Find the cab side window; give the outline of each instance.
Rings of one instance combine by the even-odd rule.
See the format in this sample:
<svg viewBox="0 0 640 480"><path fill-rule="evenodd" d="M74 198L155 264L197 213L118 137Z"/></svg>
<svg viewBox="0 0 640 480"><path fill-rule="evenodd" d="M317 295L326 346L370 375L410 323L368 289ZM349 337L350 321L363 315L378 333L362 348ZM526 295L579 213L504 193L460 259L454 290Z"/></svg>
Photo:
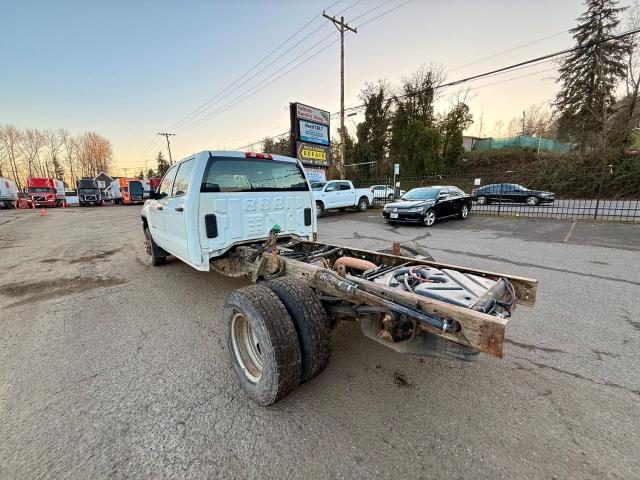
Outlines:
<svg viewBox="0 0 640 480"><path fill-rule="evenodd" d="M177 165L168 170L161 182L158 188L158 198L163 198L167 197L171 195L173 185L177 170Z"/></svg>
<svg viewBox="0 0 640 480"><path fill-rule="evenodd" d="M339 190L350 190L350 184L347 182L339 182Z"/></svg>
<svg viewBox="0 0 640 480"><path fill-rule="evenodd" d="M178 170L173 183L173 188L171 196L176 197L185 195L188 189L190 176L195 162L191 159L183 162L178 165Z"/></svg>
<svg viewBox="0 0 640 480"><path fill-rule="evenodd" d="M325 189L325 193L326 192L336 191L338 186L338 182L332 182L328 183Z"/></svg>

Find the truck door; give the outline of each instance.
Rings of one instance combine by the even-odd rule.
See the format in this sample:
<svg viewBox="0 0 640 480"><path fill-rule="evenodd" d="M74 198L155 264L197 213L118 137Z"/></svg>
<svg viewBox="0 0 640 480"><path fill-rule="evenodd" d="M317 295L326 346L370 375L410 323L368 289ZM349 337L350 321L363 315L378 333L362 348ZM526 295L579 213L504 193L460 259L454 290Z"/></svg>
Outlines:
<svg viewBox="0 0 640 480"><path fill-rule="evenodd" d="M173 185L177 170L177 166L174 166L167 171L158 188L157 198L150 200L149 215L148 220L150 233L156 243L160 246L169 249L166 242L165 229L164 209L169 197L172 192Z"/></svg>
<svg viewBox="0 0 640 480"><path fill-rule="evenodd" d="M355 190L350 182L343 181L339 183L339 190L340 194L339 197L340 207L348 207L356 205Z"/></svg>
<svg viewBox="0 0 640 480"><path fill-rule="evenodd" d="M163 212L165 224L165 241L167 245L167 249L176 256L186 261L191 262L188 251L188 242L189 238L186 231L185 214L186 216L185 195L189 188L189 182L195 162L194 158L182 162L177 165L178 169L173 184L171 195L167 197L164 206Z"/></svg>
<svg viewBox="0 0 640 480"><path fill-rule="evenodd" d="M339 182L328 182L325 187L322 198L326 209L338 207L339 190Z"/></svg>

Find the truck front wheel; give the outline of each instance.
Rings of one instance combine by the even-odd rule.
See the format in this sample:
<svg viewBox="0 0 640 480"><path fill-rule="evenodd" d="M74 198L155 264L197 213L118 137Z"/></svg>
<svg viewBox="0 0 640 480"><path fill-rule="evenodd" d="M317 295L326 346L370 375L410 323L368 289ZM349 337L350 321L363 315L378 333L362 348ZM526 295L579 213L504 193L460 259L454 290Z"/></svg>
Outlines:
<svg viewBox="0 0 640 480"><path fill-rule="evenodd" d="M272 290L263 285L254 285L231 292L225 302L223 317L226 340L232 366L243 390L259 405L266 406L273 404L295 389L300 380L301 370L301 358L297 335L293 322L285 307Z"/></svg>

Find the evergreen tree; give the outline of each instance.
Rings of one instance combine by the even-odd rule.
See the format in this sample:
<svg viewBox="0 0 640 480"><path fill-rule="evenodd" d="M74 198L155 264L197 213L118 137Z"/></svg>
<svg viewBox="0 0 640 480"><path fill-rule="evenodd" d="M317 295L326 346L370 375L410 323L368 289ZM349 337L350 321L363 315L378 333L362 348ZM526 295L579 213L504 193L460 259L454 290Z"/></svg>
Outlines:
<svg viewBox="0 0 640 480"><path fill-rule="evenodd" d="M169 163L168 162L165 158L162 152L158 152L158 154L156 158L157 166L157 171L159 176L163 176L170 167Z"/></svg>
<svg viewBox="0 0 640 480"><path fill-rule="evenodd" d="M64 170L61 164L56 157L53 157L52 163L54 176L58 179L63 179L64 177Z"/></svg>
<svg viewBox="0 0 640 480"><path fill-rule="evenodd" d="M618 83L625 75L625 65L624 60L627 47L623 40L602 41L615 33L620 20L619 15L625 9L618 6L618 0L585 0L586 10L578 19L578 26L570 30L579 48L567 56L559 70L561 75L558 80L562 85L556 99L556 106L560 113L559 126L561 138L578 143L581 151L597 145L604 150L607 146L607 120L611 114L611 107L614 101L614 92Z"/></svg>
<svg viewBox="0 0 640 480"><path fill-rule="evenodd" d="M358 171L361 178L369 178L386 156L389 138L389 129L391 121L391 108L390 101L386 99L389 88L385 82L381 81L377 84L369 85L361 92L360 97L365 106L364 121L358 124L356 130L357 144L353 150L354 156L349 163L356 163L377 162L373 165L359 165Z"/></svg>
<svg viewBox="0 0 640 480"><path fill-rule="evenodd" d="M464 103L460 102L449 112L443 117L439 125L442 138L442 159L444 168L453 166L457 161L461 160L464 154L463 139L463 131L467 129L473 122L472 116L469 111L469 107Z"/></svg>
<svg viewBox="0 0 640 480"><path fill-rule="evenodd" d="M148 179L153 178L155 177L155 173L153 169L149 169L147 172L147 177Z"/></svg>
<svg viewBox="0 0 640 480"><path fill-rule="evenodd" d="M144 179L144 172L145 171L141 170L138 175L139 180L140 179Z"/></svg>

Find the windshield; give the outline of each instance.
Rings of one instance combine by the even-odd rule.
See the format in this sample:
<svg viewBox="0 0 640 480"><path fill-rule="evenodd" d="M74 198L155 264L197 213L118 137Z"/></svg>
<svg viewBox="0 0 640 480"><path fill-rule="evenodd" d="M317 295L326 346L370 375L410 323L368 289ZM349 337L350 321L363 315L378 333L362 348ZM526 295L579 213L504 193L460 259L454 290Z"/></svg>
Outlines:
<svg viewBox="0 0 640 480"><path fill-rule="evenodd" d="M79 192L92 194L97 193L99 193L99 189L95 188L82 188L82 187L78 189Z"/></svg>
<svg viewBox="0 0 640 480"><path fill-rule="evenodd" d="M430 187L423 188L416 188L411 190L405 194L402 198L404 200L434 200L438 195L440 188Z"/></svg>
<svg viewBox="0 0 640 480"><path fill-rule="evenodd" d="M27 190L31 193L51 193L52 191L52 189L47 187L31 187Z"/></svg>
<svg viewBox="0 0 640 480"><path fill-rule="evenodd" d="M130 195L134 196L137 195L141 196L143 192L143 189L141 183L137 181L132 181L130 182L129 183L129 191Z"/></svg>
<svg viewBox="0 0 640 480"><path fill-rule="evenodd" d="M233 157L211 157L208 162L201 186L201 192L245 192L268 191L308 191L308 186L304 176L298 164L293 162L262 159L248 159Z"/></svg>
<svg viewBox="0 0 640 480"><path fill-rule="evenodd" d="M311 185L312 189L315 190L320 190L325 186L327 182L313 182Z"/></svg>

